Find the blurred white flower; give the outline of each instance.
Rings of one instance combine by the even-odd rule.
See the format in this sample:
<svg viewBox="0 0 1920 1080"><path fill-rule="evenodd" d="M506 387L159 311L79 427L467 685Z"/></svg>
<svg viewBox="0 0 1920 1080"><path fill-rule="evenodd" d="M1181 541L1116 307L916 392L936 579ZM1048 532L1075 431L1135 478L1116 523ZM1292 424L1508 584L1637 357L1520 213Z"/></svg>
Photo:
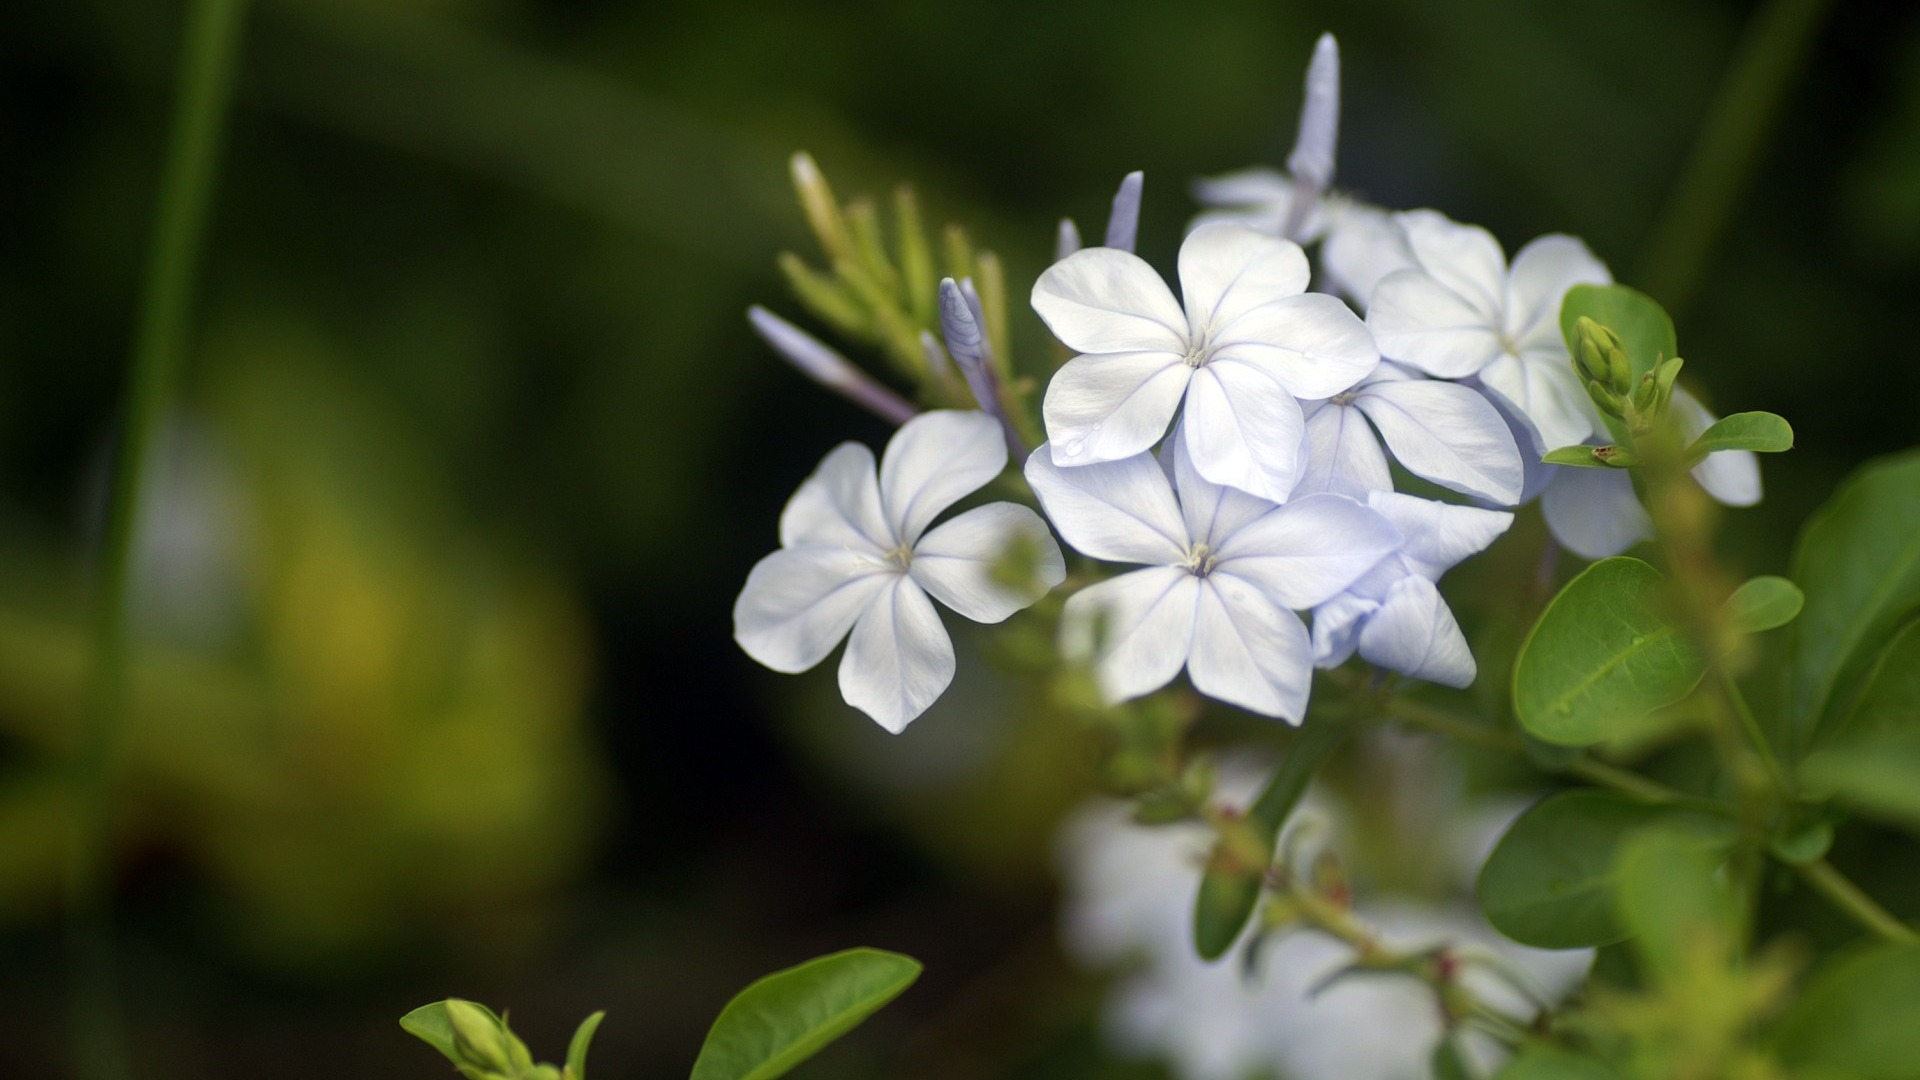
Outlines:
<svg viewBox="0 0 1920 1080"><path fill-rule="evenodd" d="M1490 545L1512 524L1512 513L1451 505L1397 493L1377 491L1370 494L1367 504L1393 524L1401 537L1400 547L1342 593L1314 609L1313 640L1316 663L1325 668L1337 667L1357 652L1367 661L1415 678L1461 688L1471 685L1478 670L1468 644L1436 584L1446 570Z"/></svg>
<svg viewBox="0 0 1920 1080"><path fill-rule="evenodd" d="M1301 722L1310 688L1312 659L1309 632L1295 612L1332 598L1394 549L1399 539L1385 518L1350 499L1329 495L1309 496L1281 506L1205 479L1192 464L1179 433L1167 443L1165 467L1148 454L1094 465L1060 468L1044 446L1029 458L1025 474L1048 516L1067 543L1093 558L1147 566L1086 587L1067 600L1063 616L1063 646L1070 655L1092 661L1100 690L1111 701L1127 700L1161 688L1185 667L1199 692L1264 715Z"/></svg>
<svg viewBox="0 0 1920 1080"><path fill-rule="evenodd" d="M1052 376L1043 401L1051 461L1060 466L1084 466L1124 459L1148 450L1164 436L1177 411L1185 417L1185 450L1206 479L1278 502L1285 501L1300 475L1304 421L1299 399L1325 399L1344 391L1372 372L1380 357L1363 323L1336 297L1306 293L1309 266L1299 246L1237 225L1214 224L1195 229L1184 241L1178 260L1185 307L1144 259L1114 248L1084 248L1047 269L1033 288L1032 305L1062 342L1080 353Z"/></svg>
<svg viewBox="0 0 1920 1080"><path fill-rule="evenodd" d="M1132 1057L1164 1059L1181 1080L1242 1080L1277 1076L1291 1080L1425 1080L1443 1026L1430 990L1410 979L1371 975L1321 984L1353 959L1347 947L1317 933L1297 932L1265 943L1249 973L1242 943L1224 959L1210 964L1197 958L1192 945L1192 908L1198 876L1212 842L1212 832L1200 824L1145 828L1131 822L1126 805L1101 799L1077 812L1062 829L1060 848L1064 882L1062 931L1070 956L1091 969L1122 972L1109 991L1102 1026L1116 1049ZM1489 954L1517 973L1548 1001L1569 993L1591 963L1591 951L1547 952L1511 944L1492 932L1464 897L1464 889L1513 813L1504 807L1496 813L1457 814L1437 848L1457 864L1449 886L1460 891L1442 898L1376 897L1363 890L1355 912L1390 948L1410 950L1447 943L1462 952ZM1472 965L1462 978L1488 1005L1524 1020L1531 1007L1511 986ZM1340 847L1347 822L1333 801L1310 793L1288 829L1323 831ZM1222 789L1230 797L1250 798L1259 774L1229 765L1222 770ZM1490 1071L1499 1054L1490 1043L1475 1041L1466 1047Z"/></svg>
<svg viewBox="0 0 1920 1080"><path fill-rule="evenodd" d="M1295 495L1324 491L1364 499L1369 492L1393 490L1383 445L1408 471L1442 486L1499 505L1513 505L1521 499L1525 469L1518 446L1501 413L1474 388L1431 378L1385 361L1360 385L1331 399L1306 405L1308 449L1306 469Z"/></svg>
<svg viewBox="0 0 1920 1080"><path fill-rule="evenodd" d="M1481 386L1504 401L1524 421L1536 456L1558 447L1580 443L1601 430L1599 418L1571 364L1558 321L1562 297L1575 283L1609 284L1610 272L1576 237L1543 235L1522 248L1509 267L1498 241L1484 229L1454 222L1431 210L1394 215L1414 265L1386 275L1374 290L1366 318L1384 355L1442 379L1477 378Z"/></svg>
<svg viewBox="0 0 1920 1080"><path fill-rule="evenodd" d="M927 594L975 622L996 623L1032 603L1064 579L1064 562L1046 524L1029 508L1002 501L967 511L928 531L938 514L997 477L1007 464L1007 449L999 423L982 412L934 411L909 419L889 441L876 477L873 455L864 445L848 442L833 449L790 499L780 518L781 549L756 563L733 609L736 640L751 657L774 670L793 673L811 669L852 632L838 671L843 697L890 731L900 732L946 689L954 673L953 645ZM1037 556L1031 581L1010 585L994 573L994 562L1022 543Z"/></svg>

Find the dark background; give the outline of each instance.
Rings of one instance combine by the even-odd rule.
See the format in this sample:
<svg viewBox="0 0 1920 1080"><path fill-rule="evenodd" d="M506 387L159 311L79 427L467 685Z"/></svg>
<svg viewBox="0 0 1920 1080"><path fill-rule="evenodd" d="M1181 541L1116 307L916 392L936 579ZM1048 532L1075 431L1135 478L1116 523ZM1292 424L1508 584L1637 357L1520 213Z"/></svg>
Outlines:
<svg viewBox="0 0 1920 1080"><path fill-rule="evenodd" d="M141 1076L435 1076L446 1068L392 1023L406 1009L452 993L501 1005L546 1059L591 1008L611 1011L593 1055L597 1076L679 1076L726 996L760 973L853 943L902 948L929 962L926 980L810 1074L937 1077L1131 1075L1095 1050L1092 985L1054 947L1049 828L1081 788L1071 739L1022 728L987 673L895 740L837 702L830 666L795 681L756 668L730 641L729 604L795 483L838 440L883 440L881 425L803 382L749 334L742 312L756 301L798 318L772 264L783 248L813 254L784 181L787 154L810 149L843 195L914 184L933 222L960 221L1005 256L1026 356L1042 355L1040 329L1020 302L1064 213L1095 234L1120 174L1147 171L1141 253L1170 264L1195 176L1285 158L1313 37L1334 30L1345 57L1339 182L1388 207L1434 206L1492 229L1511 250L1543 231L1578 233L1630 283L1754 5L1721 0L1278 3L634 4L595 0L259 0L250 19L168 484L180 511L146 560L139 731L128 747L118 898L132 1039ZM92 508L123 377L165 139L182 6L101 0L19 0L0 6L0 1075L64 1072L58 770L78 700ZM1920 256L1920 11L1891 4L1834 4L1681 323L1682 353L1718 411L1772 408L1794 421L1799 448L1767 463L1768 501L1731 519L1727 546L1746 571L1784 571L1794 529L1855 463L1913 443L1920 411L1913 314Z"/></svg>

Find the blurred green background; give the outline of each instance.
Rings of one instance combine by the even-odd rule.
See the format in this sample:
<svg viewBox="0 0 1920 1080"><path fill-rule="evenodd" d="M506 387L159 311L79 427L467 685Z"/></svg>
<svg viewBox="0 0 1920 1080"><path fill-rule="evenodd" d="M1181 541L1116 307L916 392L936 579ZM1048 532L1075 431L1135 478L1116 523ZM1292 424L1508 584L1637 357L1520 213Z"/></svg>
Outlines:
<svg viewBox="0 0 1920 1080"><path fill-rule="evenodd" d="M512 1008L515 1027L550 1057L588 1010L611 1012L593 1054L599 1076L682 1076L719 1005L759 973L856 942L901 949L928 961L922 985L813 1069L812 1075L1128 1077L1095 1050L1095 985L1071 972L1054 945L1050 829L1082 790L1073 733L1024 720L991 664L964 665L957 692L898 739L838 703L829 668L795 681L755 668L730 641L729 605L794 485L834 442L885 437L878 423L799 379L749 334L742 312L757 301L794 316L772 264L783 248L810 254L784 175L789 152L811 149L843 195L914 184L934 221L962 221L1006 258L1016 298L1043 266L1061 214L1095 233L1120 174L1147 171L1142 254L1170 263L1194 176L1285 157L1313 37L1333 29L1345 55L1340 183L1390 207L1432 206L1492 228L1511 250L1545 230L1582 234L1629 284L1754 4L1717 0L1282 3L635 4L604 0L258 0L249 23L192 352L140 557L134 711L118 825L118 905L132 1041L142 1076L432 1076L445 1067L393 1024L408 1008L452 993ZM0 1076L63 1073L62 761L78 721L89 561L165 138L181 4L15 0L0 6ZM1727 546L1744 571L1784 571L1794 529L1852 466L1920 435L1920 378L1910 320L1920 264L1920 8L1836 3L1784 102L1749 189L1680 322L1683 353L1717 409L1773 408L1794 421L1799 448L1767 462L1767 503L1733 518Z"/></svg>

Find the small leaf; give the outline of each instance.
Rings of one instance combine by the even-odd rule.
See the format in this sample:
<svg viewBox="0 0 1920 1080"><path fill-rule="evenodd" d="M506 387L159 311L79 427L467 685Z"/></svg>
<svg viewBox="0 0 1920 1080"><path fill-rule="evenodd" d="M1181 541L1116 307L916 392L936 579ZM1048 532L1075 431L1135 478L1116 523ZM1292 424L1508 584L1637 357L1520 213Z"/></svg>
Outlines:
<svg viewBox="0 0 1920 1080"><path fill-rule="evenodd" d="M1614 557L1595 563L1569 583L1548 606L1523 645L1514 669L1513 698L1516 715L1524 729L1546 741L1574 747L1595 743L1688 694L1704 674L1705 665L1692 643L1657 611L1662 578L1657 570L1636 558Z"/></svg>
<svg viewBox="0 0 1920 1080"><path fill-rule="evenodd" d="M1864 1080L1912 1080L1920 1075L1920 1025L1913 1021L1920 1013L1920 945L1884 945L1830 962L1817 972L1801 997L1781 1020L1775 1031L1774 1051L1794 1075L1844 1076Z"/></svg>
<svg viewBox="0 0 1920 1080"><path fill-rule="evenodd" d="M691 1080L768 1080L782 1075L842 1035L908 988L921 974L921 963L904 955L867 948L858 948L824 956L767 976L750 985L727 1004L710 1031L693 1068Z"/></svg>
<svg viewBox="0 0 1920 1080"><path fill-rule="evenodd" d="M1794 436L1791 427L1784 418L1770 412L1756 411L1732 414L1717 421L1701 434L1688 449L1687 456L1691 461L1719 451L1740 450L1759 452L1783 452L1792 448Z"/></svg>
<svg viewBox="0 0 1920 1080"><path fill-rule="evenodd" d="M590 1044L605 1015L605 1011L596 1011L580 1024L572 1038L568 1050L565 1075L567 1080L586 1080L586 1061Z"/></svg>
<svg viewBox="0 0 1920 1080"><path fill-rule="evenodd" d="M1315 773L1344 739L1352 725L1324 714L1310 714L1275 772L1247 814L1246 822L1255 832L1269 858L1282 828ZM1242 867L1221 846L1209 858L1196 899L1193 924L1196 953L1210 961L1224 955L1238 937L1257 906L1266 867Z"/></svg>
<svg viewBox="0 0 1920 1080"><path fill-rule="evenodd" d="M1596 1059L1561 1048L1541 1043L1530 1042L1523 1045L1513 1059L1495 1074L1494 1080L1618 1080L1618 1075L1611 1067Z"/></svg>
<svg viewBox="0 0 1920 1080"><path fill-rule="evenodd" d="M1920 830L1920 731L1903 731L1884 731L1857 737L1812 753L1802 764L1799 772L1808 794L1815 797L1830 797L1867 815Z"/></svg>
<svg viewBox="0 0 1920 1080"><path fill-rule="evenodd" d="M1660 818L1659 808L1601 792L1573 791L1547 797L1516 820L1490 854L1479 875L1476 892L1489 921L1501 933L1522 944L1551 949L1597 946L1620 940L1625 935L1616 918L1613 882L1617 852L1627 836Z"/></svg>
<svg viewBox="0 0 1920 1080"><path fill-rule="evenodd" d="M1600 446L1572 445L1550 451L1541 458L1544 464L1597 468L1625 468L1638 464L1638 458L1625 448L1611 445Z"/></svg>
<svg viewBox="0 0 1920 1080"><path fill-rule="evenodd" d="M1920 618L1902 626L1880 651L1857 684L1858 688L1840 708L1821 734L1823 743L1849 741L1861 735L1892 731L1910 731L1920 727Z"/></svg>
<svg viewBox="0 0 1920 1080"><path fill-rule="evenodd" d="M1734 625L1743 633L1752 634L1784 626L1798 616L1804 604L1804 593L1791 581L1780 576L1764 575L1752 578L1740 586L1726 601L1727 612Z"/></svg>
<svg viewBox="0 0 1920 1080"><path fill-rule="evenodd" d="M1804 750L1821 727L1844 715L1861 680L1899 629L1920 607L1920 451L1870 463L1858 471L1802 531L1796 551L1793 578L1806 593L1805 608L1794 629L1794 652L1789 673L1790 707L1786 711L1795 724L1789 746Z"/></svg>
<svg viewBox="0 0 1920 1080"><path fill-rule="evenodd" d="M404 1030L430 1045L456 1064L460 1062L445 1001L441 1001L422 1006L411 1011L398 1021Z"/></svg>

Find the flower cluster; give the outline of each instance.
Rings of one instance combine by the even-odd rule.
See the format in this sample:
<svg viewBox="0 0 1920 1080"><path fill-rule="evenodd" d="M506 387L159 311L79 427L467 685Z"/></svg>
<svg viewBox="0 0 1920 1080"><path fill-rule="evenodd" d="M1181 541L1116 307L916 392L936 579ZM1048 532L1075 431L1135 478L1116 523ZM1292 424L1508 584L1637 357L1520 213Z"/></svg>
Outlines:
<svg viewBox="0 0 1920 1080"><path fill-rule="evenodd" d="M1087 559L1134 567L1102 580L1092 567L1061 611L1062 658L1089 668L1103 697L1115 703L1159 690L1184 670L1201 694L1295 724L1304 717L1312 671L1359 656L1380 667L1453 687L1471 684L1477 669L1465 638L1436 585L1443 571L1492 543L1514 520L1510 508L1539 497L1554 538L1589 559L1620 552L1650 533L1627 471L1543 464L1550 451L1608 441L1604 402L1573 361L1561 324L1562 299L1573 286L1610 283L1609 270L1575 237L1549 234L1524 245L1510 262L1492 234L1430 210L1393 213L1331 189L1338 122L1338 54L1330 35L1316 48L1290 171L1251 170L1199 183L1203 211L1178 250L1176 290L1133 250L1144 188L1139 172L1121 183L1102 246L1082 248L1072 220L1060 223L1057 261L1031 287L1031 308L1072 355L1046 378L1040 411L1047 440L1028 454L1022 385L1004 353L1005 334L965 266L935 287L925 267L862 264L879 246L843 223L808 158L795 162L805 205L853 300L844 304L799 270L795 282L840 324L868 333L921 376L923 401L978 408L923 413L827 347L760 308L750 314L760 334L809 375L900 426L875 475L871 453L853 443L836 448L786 507L777 551L754 568L735 608L736 638L752 657L781 672L811 668L848 637L839 677L845 699L895 732L919 715L952 680L954 651L929 597L978 622L1000 622L1067 578L1054 533ZM1696 476L1721 501L1744 506L1760 497L1753 454L1723 450L1697 462ZM940 511L999 477L1011 457L1047 520L1012 502L981 506L928 531ZM1671 412L1691 434L1713 423L1700 403L1676 389ZM892 281L910 290L898 302L884 296Z"/></svg>

